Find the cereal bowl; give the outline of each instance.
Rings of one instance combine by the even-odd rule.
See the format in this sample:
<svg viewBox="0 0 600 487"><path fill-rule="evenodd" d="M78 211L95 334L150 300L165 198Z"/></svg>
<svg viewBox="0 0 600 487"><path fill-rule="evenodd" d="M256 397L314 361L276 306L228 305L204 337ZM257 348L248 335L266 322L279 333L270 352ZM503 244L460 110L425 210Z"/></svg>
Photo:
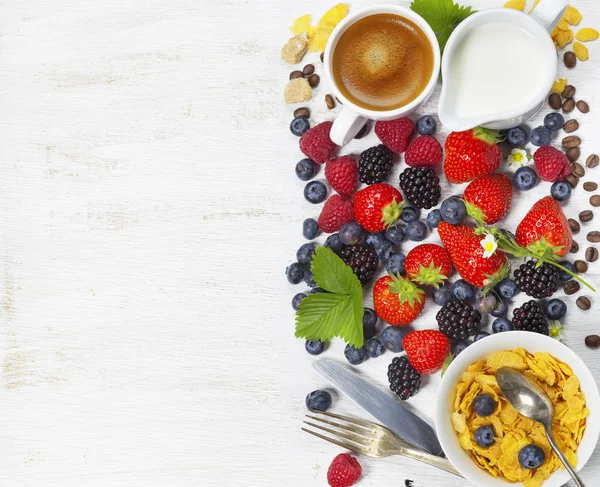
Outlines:
<svg viewBox="0 0 600 487"><path fill-rule="evenodd" d="M495 478L489 473L479 468L468 453L461 447L451 419L455 389L463 374L470 365L495 353L522 348L531 353L546 352L570 367L579 380L581 392L586 396L585 406L589 411L589 415L586 419L586 427L576 452L577 458L576 471L580 471L592 455L600 434L600 396L595 380L584 362L570 349L556 340L544 335L522 331L511 331L491 335L472 344L453 360L442 378L437 398L437 406L435 422L437 434L441 445L447 457L461 475L474 484L483 487L505 487L509 485L519 486L523 483L510 482L502 478ZM560 487L572 478L565 470L559 469L553 473L542 483L542 487Z"/></svg>

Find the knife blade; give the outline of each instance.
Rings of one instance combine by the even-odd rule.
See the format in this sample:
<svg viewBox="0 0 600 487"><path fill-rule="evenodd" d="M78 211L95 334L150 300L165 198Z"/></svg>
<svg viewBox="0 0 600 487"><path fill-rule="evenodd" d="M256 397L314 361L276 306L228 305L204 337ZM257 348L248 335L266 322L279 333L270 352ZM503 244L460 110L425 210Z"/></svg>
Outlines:
<svg viewBox="0 0 600 487"><path fill-rule="evenodd" d="M434 455L444 457L443 451L433 428L411 411L404 407L381 390L336 361L325 359L318 359L313 364L313 368L326 379L401 438L418 447Z"/></svg>

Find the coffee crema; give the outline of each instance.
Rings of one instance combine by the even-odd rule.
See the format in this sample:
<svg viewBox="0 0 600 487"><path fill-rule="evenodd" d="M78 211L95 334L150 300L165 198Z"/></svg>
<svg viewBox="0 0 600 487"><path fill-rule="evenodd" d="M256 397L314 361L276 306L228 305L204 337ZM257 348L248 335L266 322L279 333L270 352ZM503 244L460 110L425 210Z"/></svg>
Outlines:
<svg viewBox="0 0 600 487"><path fill-rule="evenodd" d="M434 65L434 53L428 36L413 22L401 16L393 14L376 14L362 18L346 29L335 46L332 59L332 69L334 80L340 91L348 100L362 108L377 111L390 111L405 106L417 98L425 89L431 78Z"/></svg>

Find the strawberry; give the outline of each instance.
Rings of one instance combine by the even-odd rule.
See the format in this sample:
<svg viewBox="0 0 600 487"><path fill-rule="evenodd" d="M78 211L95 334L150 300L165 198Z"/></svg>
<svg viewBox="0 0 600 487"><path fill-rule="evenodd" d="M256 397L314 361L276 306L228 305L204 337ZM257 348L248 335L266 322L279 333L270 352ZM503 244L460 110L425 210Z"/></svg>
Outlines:
<svg viewBox="0 0 600 487"><path fill-rule="evenodd" d="M358 461L348 453L336 455L329 467L327 474L327 478L329 486L334 487L349 487L355 484L360 478L362 474L362 468Z"/></svg>
<svg viewBox="0 0 600 487"><path fill-rule="evenodd" d="M534 165L542 181L555 182L565 179L571 172L571 163L563 152L551 146L541 146L534 154Z"/></svg>
<svg viewBox="0 0 600 487"><path fill-rule="evenodd" d="M318 164L323 164L332 158L337 146L330 138L330 131L333 123L329 121L321 123L310 129L301 136L299 143L301 151L308 157Z"/></svg>
<svg viewBox="0 0 600 487"><path fill-rule="evenodd" d="M381 183L371 185L357 192L353 198L353 205L354 215L359 224L366 230L370 232L377 232L383 230L396 222L400 216L402 208L403 199L399 191L389 184Z"/></svg>
<svg viewBox="0 0 600 487"><path fill-rule="evenodd" d="M376 283L373 290L374 309L379 318L394 326L400 326L410 323L419 316L423 309L425 301L424 291L409 280L404 278L399 275L392 275L380 278Z"/></svg>
<svg viewBox="0 0 600 487"><path fill-rule="evenodd" d="M570 250L572 243L572 232L568 222L559 204L552 197L548 196L536 202L516 228L515 241L519 246L524 247L541 257L553 258L562 257Z"/></svg>
<svg viewBox="0 0 600 487"><path fill-rule="evenodd" d="M356 160L350 156L345 156L328 161L325 167L325 175L326 179L335 191L342 196L349 196L353 194L356 188L358 180L358 172Z"/></svg>
<svg viewBox="0 0 600 487"><path fill-rule="evenodd" d="M497 144L501 139L497 131L478 127L468 131L451 133L447 138L445 144L446 157L444 163L444 171L448 180L453 183L462 183L470 181L479 176L494 172L499 167L502 157L501 150Z"/></svg>
<svg viewBox="0 0 600 487"><path fill-rule="evenodd" d="M354 220L352 205L351 201L342 199L339 195L334 194L325 202L318 220L319 227L326 233L330 233L338 231L343 225Z"/></svg>
<svg viewBox="0 0 600 487"><path fill-rule="evenodd" d="M507 263L507 258L503 251L485 248L481 245L486 236L478 235L472 228L465 225L454 226L442 220L438 226L438 233L452 260L454 266L464 280L479 288L490 287L506 277L510 269ZM489 257L483 256L489 249L493 252Z"/></svg>
<svg viewBox="0 0 600 487"><path fill-rule="evenodd" d="M414 132L415 128L414 122L407 118L402 118L390 121L377 121L374 130L377 136L386 147L395 152L400 153L405 151L408 145L410 138Z"/></svg>
<svg viewBox="0 0 600 487"><path fill-rule="evenodd" d="M505 174L490 174L481 176L474 180L466 187L463 197L469 215L481 224L493 224L505 218L510 209L512 201L512 182Z"/></svg>
<svg viewBox="0 0 600 487"><path fill-rule="evenodd" d="M404 156L405 163L409 166L417 167L422 166L432 167L441 162L443 155L442 147L436 139L430 136L425 135L417 138L409 145Z"/></svg>
<svg viewBox="0 0 600 487"><path fill-rule="evenodd" d="M421 244L410 250L406 257L405 264L406 273L409 278L421 285L432 285L437 288L449 277L452 271L452 264L450 256L445 248L439 245L433 244Z"/></svg>
<svg viewBox="0 0 600 487"><path fill-rule="evenodd" d="M450 340L446 335L437 330L422 330L410 332L403 340L403 345L410 363L414 369L421 374L426 375L430 375L440 370L444 363L450 352Z"/></svg>

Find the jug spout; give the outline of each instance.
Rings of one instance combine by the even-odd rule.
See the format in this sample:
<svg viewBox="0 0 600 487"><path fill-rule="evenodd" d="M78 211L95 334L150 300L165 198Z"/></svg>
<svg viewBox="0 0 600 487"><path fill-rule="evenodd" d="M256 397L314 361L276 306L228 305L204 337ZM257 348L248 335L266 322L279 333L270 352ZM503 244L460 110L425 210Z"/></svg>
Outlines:
<svg viewBox="0 0 600 487"><path fill-rule="evenodd" d="M530 17L542 26L549 32L553 30L559 21L563 16L568 7L569 3L568 0L541 0L535 8L530 14Z"/></svg>

